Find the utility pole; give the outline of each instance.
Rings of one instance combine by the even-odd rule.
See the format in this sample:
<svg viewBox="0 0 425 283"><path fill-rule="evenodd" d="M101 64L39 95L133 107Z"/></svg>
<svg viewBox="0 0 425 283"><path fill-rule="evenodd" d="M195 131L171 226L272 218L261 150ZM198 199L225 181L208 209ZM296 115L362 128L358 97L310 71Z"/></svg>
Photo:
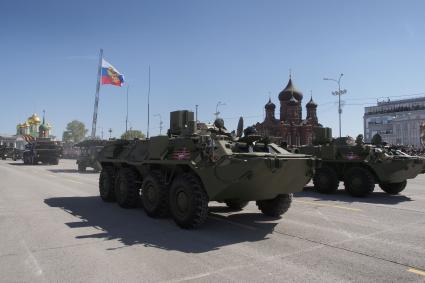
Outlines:
<svg viewBox="0 0 425 283"><path fill-rule="evenodd" d="M339 123L339 137L341 137L341 116L342 112L341 103L341 95L348 93L346 89L341 90L341 78L343 77L343 73L341 73L338 79L329 78L325 78L322 80L328 80L336 82L338 85L338 91L336 91L332 92L332 95L337 96L338 96L338 105Z"/></svg>
<svg viewBox="0 0 425 283"><path fill-rule="evenodd" d="M127 84L126 99L126 120L125 124L126 122L125 132L127 132L128 128L128 100L129 88L129 84Z"/></svg>
<svg viewBox="0 0 425 283"><path fill-rule="evenodd" d="M148 79L148 111L147 116L148 114L147 121L147 138L149 138L149 134L150 120L150 98L151 82L151 71L150 66L149 64Z"/></svg>

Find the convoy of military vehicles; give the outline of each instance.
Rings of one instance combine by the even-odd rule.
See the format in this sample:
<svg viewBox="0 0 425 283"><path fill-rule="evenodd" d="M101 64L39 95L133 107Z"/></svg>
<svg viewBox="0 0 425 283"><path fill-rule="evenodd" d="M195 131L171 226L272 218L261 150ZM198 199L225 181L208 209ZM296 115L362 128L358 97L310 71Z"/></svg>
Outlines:
<svg viewBox="0 0 425 283"><path fill-rule="evenodd" d="M142 205L147 215L151 217L163 217L169 214L181 228L194 228L204 223L208 213L208 203L212 201L223 202L231 209L241 210L251 201L255 201L258 208L263 214L273 217L279 217L289 209L292 201L292 194L301 190L312 179L315 191L327 194L337 192L340 182L344 183L345 190L354 197L365 197L374 190L376 184L388 194L398 194L406 188L407 180L415 178L418 174L425 173L425 158L409 155L395 148L381 145L365 145L361 140L354 143L346 138L331 140L331 132L316 133L316 145L302 146L287 150L286 145L278 146L271 137L258 136L253 127L249 127L242 132L243 123L239 122L237 134L227 132L222 119L218 119L212 124L197 123L191 110L170 112L170 128L167 134L145 139L123 140L84 140L74 146L80 150L77 162L78 172L85 172L89 166L95 172L100 172L99 183L100 197L107 202L117 202L121 207L130 208ZM22 159L25 164L34 165L39 163L57 165L62 154L62 147L60 143L49 138L37 138L28 141L23 151L4 145L0 146L0 158ZM425 125L421 125L422 140L424 140Z"/></svg>

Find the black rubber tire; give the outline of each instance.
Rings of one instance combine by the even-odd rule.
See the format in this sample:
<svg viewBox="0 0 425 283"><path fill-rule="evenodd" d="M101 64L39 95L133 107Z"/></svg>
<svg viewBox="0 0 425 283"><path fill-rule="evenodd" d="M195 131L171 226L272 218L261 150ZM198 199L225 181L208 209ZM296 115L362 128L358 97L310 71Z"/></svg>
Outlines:
<svg viewBox="0 0 425 283"><path fill-rule="evenodd" d="M143 179L141 197L143 206L145 211L148 216L153 217L165 217L168 213L169 191L167 186L164 181L162 174L158 171L153 171Z"/></svg>
<svg viewBox="0 0 425 283"><path fill-rule="evenodd" d="M81 164L78 164L78 172L85 172L86 171L86 167Z"/></svg>
<svg viewBox="0 0 425 283"><path fill-rule="evenodd" d="M248 205L249 201L245 201L237 199L234 199L230 200L226 200L225 203L230 209L235 210L241 210Z"/></svg>
<svg viewBox="0 0 425 283"><path fill-rule="evenodd" d="M286 212L287 212L290 207L292 202L293 196L292 194L281 194L276 197L272 199L266 200L262 200L256 201L256 204L260 211L264 214L268 216L275 217L279 217Z"/></svg>
<svg viewBox="0 0 425 283"><path fill-rule="evenodd" d="M119 173L115 181L115 197L117 202L121 207L126 208L133 208L137 206L140 200L140 185L138 182L138 174L133 169L129 168L122 168Z"/></svg>
<svg viewBox="0 0 425 283"><path fill-rule="evenodd" d="M169 206L171 214L176 224L182 228L187 229L196 228L205 222L208 214L208 205L209 199L207 193L206 193L200 180L195 176L189 173L185 173L176 177L173 182L170 190L169 199Z"/></svg>
<svg viewBox="0 0 425 283"><path fill-rule="evenodd" d="M375 184L374 178L372 174L368 169L360 167L353 167L347 171L344 177L344 182L345 190L351 195L355 197L366 197L369 193L373 192Z"/></svg>
<svg viewBox="0 0 425 283"><path fill-rule="evenodd" d="M405 179L403 182L395 183L384 183L379 185L383 191L384 191L389 194L394 195L398 194L406 188L407 182Z"/></svg>
<svg viewBox="0 0 425 283"><path fill-rule="evenodd" d="M115 176L113 167L104 167L101 172L99 178L99 188L100 196L104 202L111 202L115 201L115 193L114 189L115 183Z"/></svg>
<svg viewBox="0 0 425 283"><path fill-rule="evenodd" d="M338 176L337 175L335 171L335 170L330 167L326 166L325 166L316 170L316 172L313 178L313 180L314 188L320 193L326 194L330 194L336 192L338 188L339 184Z"/></svg>

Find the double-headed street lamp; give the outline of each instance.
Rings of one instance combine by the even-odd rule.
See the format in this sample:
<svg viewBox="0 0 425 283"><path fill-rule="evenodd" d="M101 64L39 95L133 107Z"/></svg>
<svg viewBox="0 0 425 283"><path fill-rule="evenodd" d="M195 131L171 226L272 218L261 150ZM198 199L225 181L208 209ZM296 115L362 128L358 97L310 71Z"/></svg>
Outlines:
<svg viewBox="0 0 425 283"><path fill-rule="evenodd" d="M219 100L216 106L216 112L213 114L217 117L215 118L218 119L220 112L218 110L219 106L223 106L226 105L226 104L220 101Z"/></svg>
<svg viewBox="0 0 425 283"><path fill-rule="evenodd" d="M346 89L341 90L341 87L340 83L341 79L343 76L343 74L341 73L338 79L328 78L324 78L324 80L328 80L336 82L338 85L338 91L336 91L332 92L332 95L338 96L338 104L339 122L339 137L341 137L341 116L342 112L341 105L341 98L340 100L341 95L348 93Z"/></svg>

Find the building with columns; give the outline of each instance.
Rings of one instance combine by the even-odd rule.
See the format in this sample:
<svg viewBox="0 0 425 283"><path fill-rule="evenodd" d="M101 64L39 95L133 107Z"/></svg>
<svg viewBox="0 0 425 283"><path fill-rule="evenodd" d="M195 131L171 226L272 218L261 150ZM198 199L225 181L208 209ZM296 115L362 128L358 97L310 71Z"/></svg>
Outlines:
<svg viewBox="0 0 425 283"><path fill-rule="evenodd" d="M391 144L398 145L419 147L423 147L423 143L421 140L421 126L425 121L425 97L419 97L415 98L403 99L393 101L389 100L377 102L377 106L369 106L364 108L364 137L366 142L371 142L372 138L375 134L379 134L384 142Z"/></svg>
<svg viewBox="0 0 425 283"><path fill-rule="evenodd" d="M318 122L317 111L317 105L313 100L312 95L306 105L306 118L303 120L302 113L302 104L303 96L302 92L296 89L293 84L291 75L285 88L279 93L278 97L280 104L280 109L279 118L276 118L276 106L270 99L265 106L265 118L263 122L255 124L254 126L260 135L271 137L280 142L284 142L288 145L292 146L296 146L312 144L315 137L316 129L324 127Z"/></svg>

